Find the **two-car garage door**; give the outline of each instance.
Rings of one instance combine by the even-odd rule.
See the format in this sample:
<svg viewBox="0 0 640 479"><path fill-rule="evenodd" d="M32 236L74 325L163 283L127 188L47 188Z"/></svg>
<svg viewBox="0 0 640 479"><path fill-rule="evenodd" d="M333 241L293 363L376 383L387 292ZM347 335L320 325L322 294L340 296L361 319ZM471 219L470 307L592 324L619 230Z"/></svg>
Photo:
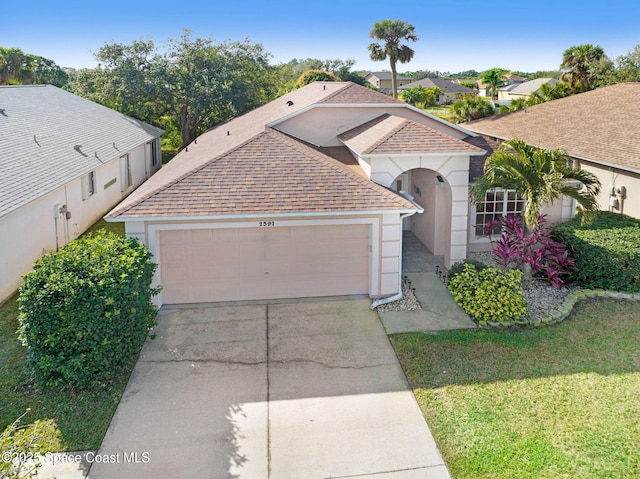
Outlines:
<svg viewBox="0 0 640 479"><path fill-rule="evenodd" d="M369 259L370 255L369 224L306 226L269 226L264 227L194 229L159 231L160 266L163 304L249 300L360 294L369 293Z"/></svg>

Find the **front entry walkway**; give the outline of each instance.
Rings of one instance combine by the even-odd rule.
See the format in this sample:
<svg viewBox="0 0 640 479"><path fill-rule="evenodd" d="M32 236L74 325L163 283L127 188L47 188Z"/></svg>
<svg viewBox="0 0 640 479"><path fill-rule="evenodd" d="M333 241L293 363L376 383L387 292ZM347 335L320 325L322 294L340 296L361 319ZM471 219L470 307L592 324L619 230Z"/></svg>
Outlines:
<svg viewBox="0 0 640 479"><path fill-rule="evenodd" d="M402 267L403 274L411 273L432 272L436 272L436 267L441 271L445 270L444 264L442 256L434 256L415 235L410 231L403 231L403 243L402 252L403 256Z"/></svg>
<svg viewBox="0 0 640 479"><path fill-rule="evenodd" d="M89 479L136 478L295 479L347 478L372 479L451 479L376 312L371 310L368 299L358 299L268 304L228 305L212 307L161 309L156 340L147 340L98 454L105 460L92 464Z"/></svg>

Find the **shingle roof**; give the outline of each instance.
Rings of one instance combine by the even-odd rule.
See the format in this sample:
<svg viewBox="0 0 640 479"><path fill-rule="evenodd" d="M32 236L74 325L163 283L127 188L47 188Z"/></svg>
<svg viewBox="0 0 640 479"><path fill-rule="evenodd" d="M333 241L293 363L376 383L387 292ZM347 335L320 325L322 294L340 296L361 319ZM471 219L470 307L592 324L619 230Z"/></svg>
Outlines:
<svg viewBox="0 0 640 479"><path fill-rule="evenodd" d="M162 130L50 85L32 86L0 86L0 217L51 191L142 144L162 135Z"/></svg>
<svg viewBox="0 0 640 479"><path fill-rule="evenodd" d="M414 88L420 86L427 88L437 87L442 90L446 94L473 94L478 92L475 90L442 78L425 78L420 80L406 84L398 88L405 89Z"/></svg>
<svg viewBox="0 0 640 479"><path fill-rule="evenodd" d="M637 133L640 122L640 83L622 83L548 102L519 111L486 118L463 124L469 130L488 136L503 139L518 138L532 145L546 148L563 149L568 155L606 165L613 166L640 173L640 138Z"/></svg>
<svg viewBox="0 0 640 479"><path fill-rule="evenodd" d="M500 145L497 141L486 138L482 136L478 136L474 137L470 136L462 140L462 141L482 149L487 153L482 156L470 156L469 175L469 181L472 182L484 173L484 166L486 159L498 149Z"/></svg>
<svg viewBox="0 0 640 479"><path fill-rule="evenodd" d="M410 202L393 192L355 173L338 161L325 155L274 129L267 127L259 133L234 149L208 161L197 169L175 179L161 189L133 203L127 202L114 209L108 216L115 219L120 216L133 217L215 216L247 214L320 213L354 211L411 210L416 209Z"/></svg>
<svg viewBox="0 0 640 479"><path fill-rule="evenodd" d="M402 103L401 101L389 96L354 83L348 83L346 87L335 92L319 101L318 104L357 104Z"/></svg>
<svg viewBox="0 0 640 479"><path fill-rule="evenodd" d="M560 82L556 79L552 78L540 78L533 80L522 83L517 83L509 86L515 86L510 90L510 94L515 95L529 95L533 93L538 91L543 84L550 83L552 86Z"/></svg>
<svg viewBox="0 0 640 479"><path fill-rule="evenodd" d="M392 73L387 71L388 72L369 72L365 77L369 75L375 76L376 77L381 80L391 80L392 78ZM397 80L409 80L412 78L404 75L398 74L397 74L396 77Z"/></svg>
<svg viewBox="0 0 640 479"><path fill-rule="evenodd" d="M362 155L373 154L392 154L407 153L452 152L484 153L484 150L442 133L409 119L388 114L384 114L337 136L346 146Z"/></svg>

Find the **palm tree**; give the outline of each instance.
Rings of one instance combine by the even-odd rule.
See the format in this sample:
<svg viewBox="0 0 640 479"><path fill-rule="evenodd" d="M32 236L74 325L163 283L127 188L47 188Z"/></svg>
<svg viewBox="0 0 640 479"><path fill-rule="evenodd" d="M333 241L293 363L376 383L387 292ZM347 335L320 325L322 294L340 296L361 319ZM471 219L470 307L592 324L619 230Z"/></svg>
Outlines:
<svg viewBox="0 0 640 479"><path fill-rule="evenodd" d="M396 67L397 62L406 63L410 61L413 57L415 52L409 46L400 44L403 40L408 41L417 41L418 37L415 32L414 26L404 21L387 19L380 22L376 22L370 33L370 37L375 39L384 41L384 45L377 43L371 43L369 46L370 58L375 61L383 61L388 57L390 62L392 77L392 83L393 97L397 98L398 95L397 90Z"/></svg>
<svg viewBox="0 0 640 479"><path fill-rule="evenodd" d="M493 105L488 101L478 98L473 95L469 95L461 99L454 101L451 107L454 120L458 123L470 121L493 115L495 112Z"/></svg>
<svg viewBox="0 0 640 479"><path fill-rule="evenodd" d="M592 211L597 209L597 200L600 190L600 183L596 176L586 171L572 167L568 156L561 150L535 148L518 139L513 139L503 143L498 151L489 157L485 163L484 174L476 180L471 192L475 202L483 202L487 191L496 188L517 190L523 197L525 202L524 221L528 230L536 229L542 207L564 196L575 199L584 211Z"/></svg>
<svg viewBox="0 0 640 479"><path fill-rule="evenodd" d="M482 73L482 77L481 79L483 83L491 85L492 99L496 99L498 85L502 83L502 77L504 73L504 70L498 68L494 68L486 71Z"/></svg>
<svg viewBox="0 0 640 479"><path fill-rule="evenodd" d="M566 71L561 76L562 81L568 83L575 92L583 92L593 88L598 75L602 73L600 70L606 69L607 58L602 47L589 44L581 44L583 45L572 46L564 51L560 68Z"/></svg>

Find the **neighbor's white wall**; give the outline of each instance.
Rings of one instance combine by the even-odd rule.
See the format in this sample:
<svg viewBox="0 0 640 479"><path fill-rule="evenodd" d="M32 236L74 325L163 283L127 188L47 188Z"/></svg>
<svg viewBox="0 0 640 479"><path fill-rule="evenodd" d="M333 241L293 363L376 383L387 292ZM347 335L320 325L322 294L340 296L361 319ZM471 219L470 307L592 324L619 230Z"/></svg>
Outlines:
<svg viewBox="0 0 640 479"><path fill-rule="evenodd" d="M0 218L0 247L2 251L0 258L0 303L16 291L22 281L21 277L32 269L34 261L44 253L56 249L56 218L58 246L62 246L80 235L103 215L130 193L145 180L145 146L141 145L130 152L133 181L133 186L122 193L121 188L120 157L116 158L95 169L96 193L85 200L82 199L82 179L78 178L55 190ZM62 214L54 214L54 205L67 205L67 210L72 214L68 221ZM113 179L117 180L109 185Z"/></svg>

